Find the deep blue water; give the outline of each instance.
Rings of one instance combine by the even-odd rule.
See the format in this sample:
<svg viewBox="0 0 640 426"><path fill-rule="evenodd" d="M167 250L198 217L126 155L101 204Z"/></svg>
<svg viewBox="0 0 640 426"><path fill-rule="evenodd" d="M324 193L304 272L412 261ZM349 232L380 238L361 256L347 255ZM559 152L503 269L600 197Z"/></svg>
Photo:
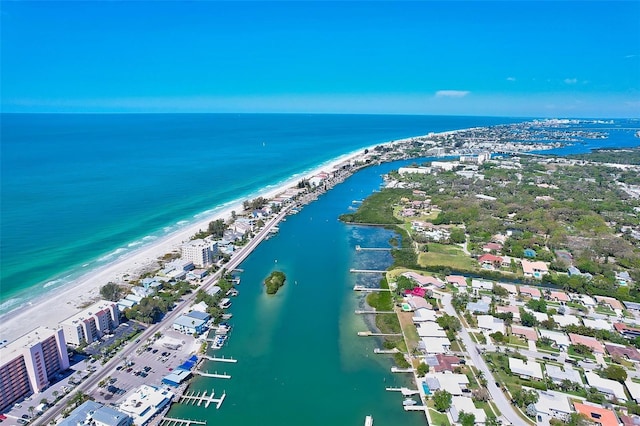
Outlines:
<svg viewBox="0 0 640 426"><path fill-rule="evenodd" d="M1 114L1 181L0 314L14 309L29 300L61 286L93 268L99 267L197 220L203 212L212 213L216 208L256 196L263 190L309 170L340 155L383 142L433 132L516 122L523 119L487 117L276 114Z"/></svg>

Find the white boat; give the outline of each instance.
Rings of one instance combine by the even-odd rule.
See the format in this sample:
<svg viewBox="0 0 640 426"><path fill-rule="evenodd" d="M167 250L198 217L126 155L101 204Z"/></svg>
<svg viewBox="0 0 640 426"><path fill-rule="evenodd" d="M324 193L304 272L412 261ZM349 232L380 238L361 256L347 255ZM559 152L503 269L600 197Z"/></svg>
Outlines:
<svg viewBox="0 0 640 426"><path fill-rule="evenodd" d="M417 403L414 399L410 398L406 398L403 402L403 406L412 406L417 404Z"/></svg>
<svg viewBox="0 0 640 426"><path fill-rule="evenodd" d="M367 426L373 426L373 417L371 415L367 415L365 419L365 421L364 425Z"/></svg>

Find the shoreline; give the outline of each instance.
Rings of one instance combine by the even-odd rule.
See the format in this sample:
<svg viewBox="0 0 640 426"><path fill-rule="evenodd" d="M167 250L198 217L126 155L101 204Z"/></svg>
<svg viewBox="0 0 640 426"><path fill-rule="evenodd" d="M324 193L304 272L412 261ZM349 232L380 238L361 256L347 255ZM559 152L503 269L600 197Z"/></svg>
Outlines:
<svg viewBox="0 0 640 426"><path fill-rule="evenodd" d="M231 201L193 215L198 220L165 236L151 241L118 258L85 273L69 282L37 296L0 315L0 340L12 341L38 326L57 327L58 323L80 311L84 305L100 297L99 289L110 281L121 282L126 275L133 277L156 264L159 258L166 254L179 249L183 243L187 241L200 230L206 228L210 222L219 219L229 220L232 211L243 211L242 201L259 197L272 198L294 186L302 179L308 179L324 171L333 171L336 166L345 162L356 160L364 155L365 150L371 151L376 146L389 144L397 141L387 141L358 149L324 162L305 171L293 175L280 183L265 187L243 198ZM57 278L50 278L35 286L42 285ZM55 310L42 308L56 306ZM68 275L71 271L66 271L63 275ZM208 210L211 214L205 215Z"/></svg>

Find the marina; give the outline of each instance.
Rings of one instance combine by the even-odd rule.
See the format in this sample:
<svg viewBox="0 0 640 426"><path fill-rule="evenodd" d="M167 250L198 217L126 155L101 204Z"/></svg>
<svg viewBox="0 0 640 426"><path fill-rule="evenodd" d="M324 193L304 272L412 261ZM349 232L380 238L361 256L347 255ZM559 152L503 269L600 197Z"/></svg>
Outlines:
<svg viewBox="0 0 640 426"><path fill-rule="evenodd" d="M222 396L218 398L215 398L215 393L212 389L211 394L207 394L207 391L199 392L193 392L184 394L180 397L179 402L185 404L191 404L199 406L203 404L207 409L211 403L216 403L216 409L219 409L223 402L227 394L223 392Z"/></svg>
<svg viewBox="0 0 640 426"><path fill-rule="evenodd" d="M194 420L175 418L169 417L165 417L160 420L159 424L163 426L183 426L202 425L206 425L207 423L206 421Z"/></svg>

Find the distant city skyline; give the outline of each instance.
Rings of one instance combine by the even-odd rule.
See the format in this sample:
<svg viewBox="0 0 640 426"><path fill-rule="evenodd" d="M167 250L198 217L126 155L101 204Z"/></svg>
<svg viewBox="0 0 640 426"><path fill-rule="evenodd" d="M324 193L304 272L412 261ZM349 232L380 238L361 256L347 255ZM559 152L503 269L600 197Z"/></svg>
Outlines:
<svg viewBox="0 0 640 426"><path fill-rule="evenodd" d="M250 112L481 115L536 117L640 117L640 1L446 2L36 2L1 2L1 112Z"/></svg>

